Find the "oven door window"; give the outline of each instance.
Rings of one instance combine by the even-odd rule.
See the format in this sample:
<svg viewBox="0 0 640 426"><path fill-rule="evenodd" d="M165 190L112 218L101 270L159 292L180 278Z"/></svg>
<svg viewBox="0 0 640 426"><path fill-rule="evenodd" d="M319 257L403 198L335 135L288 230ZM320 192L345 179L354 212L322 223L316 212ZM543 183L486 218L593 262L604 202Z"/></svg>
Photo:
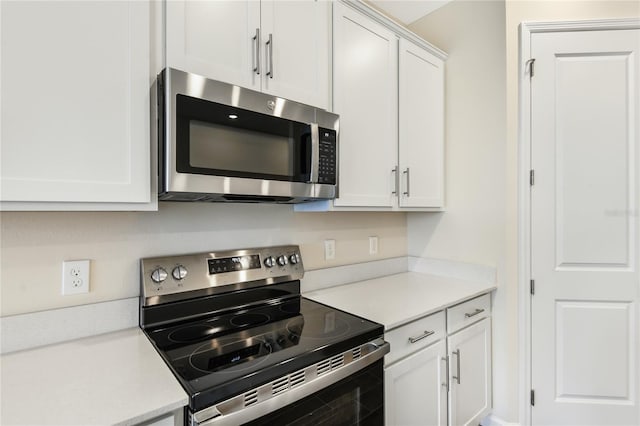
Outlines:
<svg viewBox="0 0 640 426"><path fill-rule="evenodd" d="M383 373L383 361L381 360L332 385L294 403L246 424L251 426L320 425L339 425L384 426L384 396ZM294 388L291 392L295 392Z"/></svg>
<svg viewBox="0 0 640 426"><path fill-rule="evenodd" d="M178 172L186 173L300 182L309 182L311 165L311 130L310 125L182 95L176 95L176 160Z"/></svg>

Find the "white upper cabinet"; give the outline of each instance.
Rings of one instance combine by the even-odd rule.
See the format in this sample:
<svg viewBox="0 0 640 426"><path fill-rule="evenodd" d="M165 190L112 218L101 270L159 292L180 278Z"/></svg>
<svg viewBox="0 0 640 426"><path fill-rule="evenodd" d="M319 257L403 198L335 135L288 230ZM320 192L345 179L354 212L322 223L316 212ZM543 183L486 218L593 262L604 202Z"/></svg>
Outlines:
<svg viewBox="0 0 640 426"><path fill-rule="evenodd" d="M330 96L331 42L331 22L330 18L331 2L307 0L299 1L249 1L235 0L231 1L169 1L166 6L167 40L166 62L167 66L286 98L327 109Z"/></svg>
<svg viewBox="0 0 640 426"><path fill-rule="evenodd" d="M149 93L151 82L151 4L146 2L104 2L49 1L45 2L1 2L1 146L0 196L3 210L143 209L156 208L151 196Z"/></svg>
<svg viewBox="0 0 640 426"><path fill-rule="evenodd" d="M397 96L397 47L398 39L395 33L358 12L340 3L334 4L334 112L340 115L339 172L339 197L334 202L335 206L354 206L393 207L395 200L397 173L397 119L398 113Z"/></svg>
<svg viewBox="0 0 640 426"><path fill-rule="evenodd" d="M260 27L260 1L166 1L166 58L167 66L260 91L261 79L258 72Z"/></svg>
<svg viewBox="0 0 640 426"><path fill-rule="evenodd" d="M401 39L399 45L399 151L400 184L399 206L404 207L425 207L438 208L444 205L444 62L439 58L411 42Z"/></svg>
<svg viewBox="0 0 640 426"><path fill-rule="evenodd" d="M296 211L346 210L365 211L438 211L444 209L445 190L444 179L444 67L446 54L361 3L334 2L334 27L333 110L340 115L338 198L331 202L319 202L295 206Z"/></svg>
<svg viewBox="0 0 640 426"><path fill-rule="evenodd" d="M263 91L271 94L327 109L329 109L331 57L331 1L292 1L273 0L261 2L261 7L263 68Z"/></svg>

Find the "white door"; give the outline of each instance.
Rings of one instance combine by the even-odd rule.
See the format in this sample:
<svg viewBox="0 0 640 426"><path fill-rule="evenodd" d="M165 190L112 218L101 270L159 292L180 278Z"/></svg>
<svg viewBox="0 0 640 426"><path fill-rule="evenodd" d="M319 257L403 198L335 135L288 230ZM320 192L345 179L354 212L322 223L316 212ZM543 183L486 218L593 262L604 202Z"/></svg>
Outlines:
<svg viewBox="0 0 640 426"><path fill-rule="evenodd" d="M444 62L422 48L402 38L399 44L399 150L400 186L399 203L400 207L442 207L444 203Z"/></svg>
<svg viewBox="0 0 640 426"><path fill-rule="evenodd" d="M449 414L450 424L454 426L478 425L483 418L490 413L492 403L491 334L491 319L487 318L448 337L450 395Z"/></svg>
<svg viewBox="0 0 640 426"><path fill-rule="evenodd" d="M329 76L331 68L331 2L310 0L298 1L265 0L261 2L262 47L265 60L262 90L271 94L327 109L329 108Z"/></svg>
<svg viewBox="0 0 640 426"><path fill-rule="evenodd" d="M340 115L339 174L339 197L333 202L337 206L391 207L396 203L397 139L397 36L390 30L337 1L334 6L334 111Z"/></svg>
<svg viewBox="0 0 640 426"><path fill-rule="evenodd" d="M446 342L443 340L417 352L385 369L385 410L386 424L390 426L396 425L409 426L446 426L447 419Z"/></svg>
<svg viewBox="0 0 640 426"><path fill-rule="evenodd" d="M534 184L531 189L531 274L535 282L535 294L531 297L532 351L531 380L535 395L531 424L586 425L640 424L638 397L639 342L638 301L640 286L638 269L640 216L639 204L640 134L640 29L596 31L544 32L531 34L531 50L535 72L531 80L531 165L535 172Z"/></svg>
<svg viewBox="0 0 640 426"><path fill-rule="evenodd" d="M166 60L167 66L229 83L260 90L261 73L264 72L264 58L260 56L261 41L265 37L260 31L260 1L254 0L203 1L186 0L166 1Z"/></svg>

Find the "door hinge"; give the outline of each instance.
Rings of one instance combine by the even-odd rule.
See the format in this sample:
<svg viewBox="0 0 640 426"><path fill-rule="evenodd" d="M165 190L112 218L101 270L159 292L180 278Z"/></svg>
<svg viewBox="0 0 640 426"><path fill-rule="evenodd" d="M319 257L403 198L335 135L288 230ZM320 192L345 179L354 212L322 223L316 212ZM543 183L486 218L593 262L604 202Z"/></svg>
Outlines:
<svg viewBox="0 0 640 426"><path fill-rule="evenodd" d="M527 71L530 77L530 78L534 76L534 66L535 60L534 58L530 58L525 64L525 73L527 73Z"/></svg>
<svg viewBox="0 0 640 426"><path fill-rule="evenodd" d="M533 169L531 170L530 171L530 186L533 186L535 182L535 173Z"/></svg>
<svg viewBox="0 0 640 426"><path fill-rule="evenodd" d="M531 279L530 282L530 294L533 295L535 294L535 280Z"/></svg>
<svg viewBox="0 0 640 426"><path fill-rule="evenodd" d="M530 402L531 406L535 406L535 391L533 390L531 390L530 395Z"/></svg>

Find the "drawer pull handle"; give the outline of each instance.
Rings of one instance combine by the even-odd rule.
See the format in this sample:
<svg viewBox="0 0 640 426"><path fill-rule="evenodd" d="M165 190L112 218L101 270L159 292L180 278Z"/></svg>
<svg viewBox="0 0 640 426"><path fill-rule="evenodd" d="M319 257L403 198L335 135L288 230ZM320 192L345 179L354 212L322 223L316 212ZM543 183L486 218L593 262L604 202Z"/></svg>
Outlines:
<svg viewBox="0 0 640 426"><path fill-rule="evenodd" d="M409 337L409 342L412 343L412 344L417 342L434 334L435 334L435 331L425 331L422 335L415 337Z"/></svg>
<svg viewBox="0 0 640 426"><path fill-rule="evenodd" d="M470 318L479 314L485 311L485 309L475 309L475 311L471 313L465 313L465 318Z"/></svg>

